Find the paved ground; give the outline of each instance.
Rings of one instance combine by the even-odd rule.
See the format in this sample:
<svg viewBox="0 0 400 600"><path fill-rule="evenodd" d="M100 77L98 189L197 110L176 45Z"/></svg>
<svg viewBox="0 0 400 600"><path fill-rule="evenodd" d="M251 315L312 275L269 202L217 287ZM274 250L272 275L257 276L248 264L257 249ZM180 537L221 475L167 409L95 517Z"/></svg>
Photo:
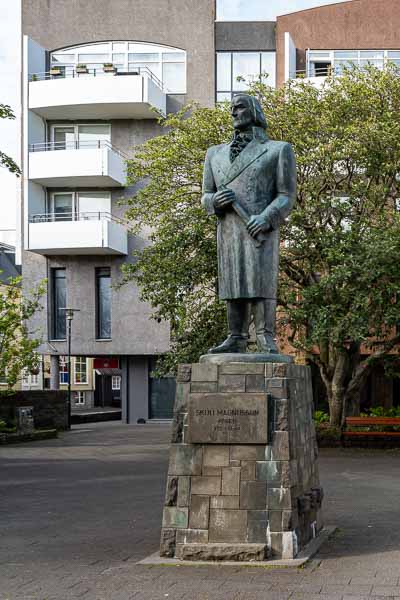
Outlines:
<svg viewBox="0 0 400 600"><path fill-rule="evenodd" d="M338 525L339 531L306 568L296 570L214 566L210 567L148 567L134 564L157 549L167 460L169 427L164 425L127 426L116 423L99 423L75 428L58 439L0 448L0 600L171 600L347 600L400 598L400 451L328 450L321 452L321 477L326 494L325 507L326 523Z"/></svg>

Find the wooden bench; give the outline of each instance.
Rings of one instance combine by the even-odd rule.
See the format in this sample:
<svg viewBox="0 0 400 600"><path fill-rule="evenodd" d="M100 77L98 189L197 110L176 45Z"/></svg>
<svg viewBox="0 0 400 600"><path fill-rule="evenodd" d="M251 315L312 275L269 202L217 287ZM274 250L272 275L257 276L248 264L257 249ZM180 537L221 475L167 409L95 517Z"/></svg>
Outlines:
<svg viewBox="0 0 400 600"><path fill-rule="evenodd" d="M345 420L346 427L356 427L379 426L400 426L400 417L347 417ZM400 436L400 431L349 431L345 429L342 436L349 437L365 436L372 437L395 437Z"/></svg>

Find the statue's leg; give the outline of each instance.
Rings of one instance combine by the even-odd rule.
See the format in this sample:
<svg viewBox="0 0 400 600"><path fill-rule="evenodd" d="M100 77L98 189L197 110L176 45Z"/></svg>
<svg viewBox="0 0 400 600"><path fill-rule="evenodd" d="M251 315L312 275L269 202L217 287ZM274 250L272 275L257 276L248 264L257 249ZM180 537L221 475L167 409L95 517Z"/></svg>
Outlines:
<svg viewBox="0 0 400 600"><path fill-rule="evenodd" d="M253 302L253 310L257 342L258 349L260 352L271 353L279 353L275 340L276 310L276 300L270 299L258 299Z"/></svg>
<svg viewBox="0 0 400 600"><path fill-rule="evenodd" d="M251 302L244 300L229 300L227 303L227 314L229 334L226 340L216 347L209 350L209 353L228 353L232 352L237 353L242 353L246 352L247 346L248 335L251 313Z"/></svg>

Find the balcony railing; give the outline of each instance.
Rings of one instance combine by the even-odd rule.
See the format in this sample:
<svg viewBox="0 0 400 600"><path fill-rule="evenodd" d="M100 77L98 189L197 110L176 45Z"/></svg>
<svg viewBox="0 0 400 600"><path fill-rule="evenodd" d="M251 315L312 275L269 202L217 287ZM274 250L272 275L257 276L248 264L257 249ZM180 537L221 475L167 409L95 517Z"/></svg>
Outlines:
<svg viewBox="0 0 400 600"><path fill-rule="evenodd" d="M336 68L331 65L329 66L324 66L319 68L311 67L307 69L301 70L295 70L294 78L302 78L321 77L325 77L330 76L336 74L340 74L340 70L338 67ZM293 74L292 77L293 78Z"/></svg>
<svg viewBox="0 0 400 600"><path fill-rule="evenodd" d="M153 81L163 91L163 82L147 67L128 67L128 69L120 70L116 68L114 70L106 71L102 68L92 68L80 69L76 67L60 66L57 74L55 73L56 68L50 70L50 71L35 73L29 75L29 81L37 81L70 78L75 78L91 76L121 76L142 75L147 77Z"/></svg>
<svg viewBox="0 0 400 600"><path fill-rule="evenodd" d="M69 141L53 142L55 141L35 143L29 145L29 152L42 152L47 151L68 150L91 149L100 149L107 148L113 151L126 161L129 158L126 154L114 146L107 140L72 140L74 141Z"/></svg>
<svg viewBox="0 0 400 600"><path fill-rule="evenodd" d="M123 225L125 225L124 221L107 212L101 211L86 211L82 212L78 211L74 212L52 212L32 215L29 219L30 224L31 223L59 222L64 221L98 221L103 220L117 223Z"/></svg>

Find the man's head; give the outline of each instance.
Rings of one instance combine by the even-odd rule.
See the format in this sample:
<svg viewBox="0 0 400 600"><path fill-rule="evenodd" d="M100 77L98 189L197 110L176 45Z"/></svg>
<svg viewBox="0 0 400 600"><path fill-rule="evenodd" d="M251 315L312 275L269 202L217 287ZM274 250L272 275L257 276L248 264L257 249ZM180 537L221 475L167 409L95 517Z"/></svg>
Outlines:
<svg viewBox="0 0 400 600"><path fill-rule="evenodd" d="M247 94L237 94L233 96L231 104L231 112L234 128L241 131L248 129L253 126L257 126L266 129L267 125L265 117L258 99Z"/></svg>

